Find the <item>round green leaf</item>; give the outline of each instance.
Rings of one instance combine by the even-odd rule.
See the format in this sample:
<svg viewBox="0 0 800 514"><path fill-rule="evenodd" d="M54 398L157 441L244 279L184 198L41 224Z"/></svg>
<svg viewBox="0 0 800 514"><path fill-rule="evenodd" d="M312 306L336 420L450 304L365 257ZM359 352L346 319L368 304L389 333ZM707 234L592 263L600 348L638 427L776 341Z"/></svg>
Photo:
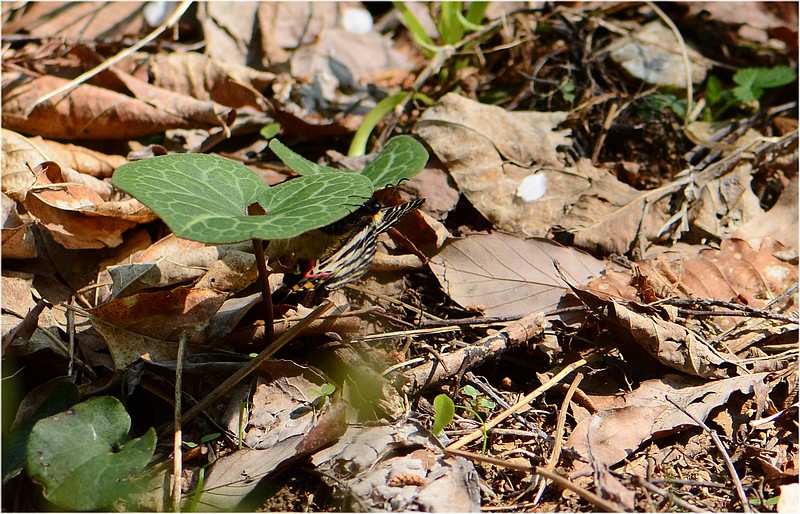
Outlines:
<svg viewBox="0 0 800 514"><path fill-rule="evenodd" d="M131 477L143 470L153 455L156 442L155 430L151 429L142 437L125 442L130 428L130 418L121 403L113 397L95 397L64 412L41 420L33 427L27 447L26 465L29 476L42 487L44 496L53 503L67 510L95 510L107 508L115 502L138 492L138 482Z"/></svg>
<svg viewBox="0 0 800 514"><path fill-rule="evenodd" d="M113 179L115 185L138 199L162 218L177 236L207 243L232 243L254 238L270 240L294 237L304 232L335 222L356 209L372 195L373 189L369 179L358 174L322 169L316 173L291 180L272 188L248 167L220 156L196 154L182 154L157 157L125 164L115 172ZM258 203L266 213L262 215L248 215L248 206Z"/></svg>

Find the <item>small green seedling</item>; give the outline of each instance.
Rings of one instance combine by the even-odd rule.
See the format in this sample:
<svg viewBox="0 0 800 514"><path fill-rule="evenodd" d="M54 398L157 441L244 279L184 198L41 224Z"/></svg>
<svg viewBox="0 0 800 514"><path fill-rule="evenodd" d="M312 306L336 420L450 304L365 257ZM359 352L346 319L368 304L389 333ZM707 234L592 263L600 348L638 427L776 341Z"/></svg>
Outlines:
<svg viewBox="0 0 800 514"><path fill-rule="evenodd" d="M713 75L708 78L706 86L705 98L707 106L704 112L705 121L713 121L720 120L729 109L754 103L761 99L766 89L780 87L791 83L797 80L797 73L791 68L787 66L777 66L772 68L744 68L737 71L733 77L733 82L737 85L731 89L724 89L719 78Z"/></svg>
<svg viewBox="0 0 800 514"><path fill-rule="evenodd" d="M481 423L483 432L483 445L482 450L485 455L488 442L488 434L486 430L485 417L488 414L496 407L496 403L482 396L479 391L472 386L468 385L462 388L461 392L473 400L468 404L462 405L455 405L452 399L445 394L437 395L434 400L434 424L431 432L436 435L442 431L445 426L452 422L456 408L464 410L471 414Z"/></svg>

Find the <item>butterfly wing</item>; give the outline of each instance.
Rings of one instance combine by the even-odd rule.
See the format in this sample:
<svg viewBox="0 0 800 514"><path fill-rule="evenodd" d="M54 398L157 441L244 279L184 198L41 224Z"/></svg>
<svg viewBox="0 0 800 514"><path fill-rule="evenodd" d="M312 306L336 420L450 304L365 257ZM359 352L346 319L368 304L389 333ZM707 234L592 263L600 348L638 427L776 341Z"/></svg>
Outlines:
<svg viewBox="0 0 800 514"><path fill-rule="evenodd" d="M364 275L367 271L376 251L378 236L385 232L395 224L407 213L417 208L424 203L425 199L418 199L407 203L382 209L375 214L371 222L360 230L337 251L331 255L320 260L307 275L304 281L297 285L293 289L310 288L318 284L322 285L329 290L334 290Z"/></svg>

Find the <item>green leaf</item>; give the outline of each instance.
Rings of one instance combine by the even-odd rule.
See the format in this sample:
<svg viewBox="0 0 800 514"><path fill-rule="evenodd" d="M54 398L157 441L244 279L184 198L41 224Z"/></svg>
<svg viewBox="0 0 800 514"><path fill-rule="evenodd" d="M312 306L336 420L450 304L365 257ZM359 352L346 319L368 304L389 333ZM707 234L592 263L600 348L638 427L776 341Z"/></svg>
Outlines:
<svg viewBox="0 0 800 514"><path fill-rule="evenodd" d="M281 130L281 126L278 122L274 122L266 125L258 132L264 139L269 140L273 138L279 134Z"/></svg>
<svg viewBox="0 0 800 514"><path fill-rule="evenodd" d="M366 148L369 136L382 118L388 114L405 100L409 93L405 92L400 92L393 95L387 96L377 103L363 119L354 136L348 151L348 156L353 157L364 155L366 152Z"/></svg>
<svg viewBox="0 0 800 514"><path fill-rule="evenodd" d="M424 147L411 136L402 135L390 139L377 158L364 169L361 174L370 180L374 189L379 190L391 185L396 185L417 175L428 161L428 154Z"/></svg>
<svg viewBox="0 0 800 514"><path fill-rule="evenodd" d="M471 385L467 385L462 388L462 393L463 393L468 396L470 396L473 400L477 399L478 395L479 395L479 391L472 386Z"/></svg>
<svg viewBox="0 0 800 514"><path fill-rule="evenodd" d="M2 459L3 483L17 475L25 465L25 451L33 426L40 420L63 411L78 402L79 396L78 389L71 378L61 377L47 382L35 388L27 394L20 404L10 430L2 439Z"/></svg>
<svg viewBox="0 0 800 514"><path fill-rule="evenodd" d="M269 144L270 149L280 158L283 163L296 172L301 175L311 175L327 171L342 173L342 170L320 165L306 159L293 151L278 140L272 140Z"/></svg>
<svg viewBox="0 0 800 514"><path fill-rule="evenodd" d="M114 173L113 184L135 197L161 217L177 236L207 243L232 243L254 238L270 240L293 237L307 231L335 222L356 209L372 196L373 189L369 179L358 174L317 166L306 175L270 188L264 180L246 166L220 156L196 154L183 154L156 157L123 165ZM257 203L265 210L264 215L248 215L248 207ZM313 164L298 157L297 161Z"/></svg>
<svg viewBox="0 0 800 514"><path fill-rule="evenodd" d="M440 394L435 397L433 404L435 412L434 421L432 432L435 435L439 433L454 419L455 407L453 400L445 394Z"/></svg>
<svg viewBox="0 0 800 514"><path fill-rule="evenodd" d="M716 76L712 75L708 78L706 87L706 91L705 96L707 105L712 106L716 104L720 99L722 95L722 86L720 80Z"/></svg>
<svg viewBox="0 0 800 514"><path fill-rule="evenodd" d="M488 7L489 3L488 1L471 1L466 15L466 19L471 23L476 25L480 23L483 19L486 11ZM475 31L480 30L484 27L479 27L474 29L469 29Z"/></svg>
<svg viewBox="0 0 800 514"><path fill-rule="evenodd" d="M423 26L412 12L405 6L404 2L393 2L395 9L397 9L401 16L401 20L410 32L414 40L421 49L426 57L430 58L434 56L439 48L428 35Z"/></svg>
<svg viewBox="0 0 800 514"><path fill-rule="evenodd" d="M130 418L121 403L113 397L96 397L77 405L68 411L40 420L33 428L27 450L27 471L32 480L41 485L46 499L62 508L69 510L96 510L107 509L114 503L141 492L141 484L133 477L142 471L153 455L157 436L152 428L143 437L126 441L130 427Z"/></svg>
<svg viewBox="0 0 800 514"><path fill-rule="evenodd" d="M744 68L737 71L733 78L733 80L738 86L733 89L733 93L740 102L747 103L760 99L765 89L779 87L791 83L797 79L797 73L791 68L787 66L778 66L771 68Z"/></svg>
<svg viewBox="0 0 800 514"><path fill-rule="evenodd" d="M449 1L441 3L440 17L437 24L442 42L446 45L451 45L460 41L463 36L464 30L463 25L459 22L457 14L461 11L462 6L460 1Z"/></svg>

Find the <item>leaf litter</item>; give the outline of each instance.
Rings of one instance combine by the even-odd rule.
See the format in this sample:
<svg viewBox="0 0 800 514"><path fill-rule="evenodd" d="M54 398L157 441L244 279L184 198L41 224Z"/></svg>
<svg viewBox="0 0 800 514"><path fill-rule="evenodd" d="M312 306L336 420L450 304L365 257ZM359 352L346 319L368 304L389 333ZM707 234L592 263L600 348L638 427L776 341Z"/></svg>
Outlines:
<svg viewBox="0 0 800 514"><path fill-rule="evenodd" d="M579 5L523 10L497 3L465 29L470 35L444 63L430 62L395 9L377 14L366 34L348 33L345 7L332 4L207 4L183 15L180 30L125 58L59 97L36 105L38 99L141 38L169 17L139 5L101 4L4 5L3 144L3 297L4 402L29 428L4 420L4 437L21 446L68 405L45 390L52 379L77 384L81 400L118 395L130 417L114 429L137 442L155 426L161 443L169 439L176 368L182 368L184 414L263 347L264 328L251 243L203 244L178 238L146 207L113 187L110 178L130 157L192 152L218 153L241 162L274 185L298 173L279 163L258 131L274 122L295 151L328 166L385 170L376 152L397 133L413 134L432 152L425 171L379 198L389 205L422 196L428 201L380 240L381 265L368 278L329 295L337 310L312 321L314 298L284 298L276 307L275 337L297 339L182 428L186 461L179 485L184 508L302 510L677 510L787 512L798 481L797 412L797 95L788 88L770 89L753 104L737 104L726 69L789 63L796 50L796 6L675 6L656 11L608 4L591 12ZM647 45L647 54L684 47L707 79L694 79L695 123L687 123L681 72L659 91L613 60L628 45ZM86 507L31 464L7 466L4 446L3 505L36 508L26 493L31 477L60 508ZM371 107L413 84L423 96L408 99L376 128L372 156L353 166L340 154ZM157 446L152 474L136 475L147 487L115 508L162 509L170 450ZM444 42L455 16L452 6L408 5L431 40ZM314 236L268 249L274 289L298 270L294 260ZM441 392L455 399L456 419L434 437L432 399ZM109 508L117 496L102 480L90 508ZM476 386L497 405L485 412L461 387ZM152 448L125 462L135 475ZM710 46L698 37L698 22L721 43ZM23 406L42 403L42 425ZM562 406L576 372L586 375ZM282 485L278 494L266 497L270 480ZM567 414L560 433L554 420Z"/></svg>

